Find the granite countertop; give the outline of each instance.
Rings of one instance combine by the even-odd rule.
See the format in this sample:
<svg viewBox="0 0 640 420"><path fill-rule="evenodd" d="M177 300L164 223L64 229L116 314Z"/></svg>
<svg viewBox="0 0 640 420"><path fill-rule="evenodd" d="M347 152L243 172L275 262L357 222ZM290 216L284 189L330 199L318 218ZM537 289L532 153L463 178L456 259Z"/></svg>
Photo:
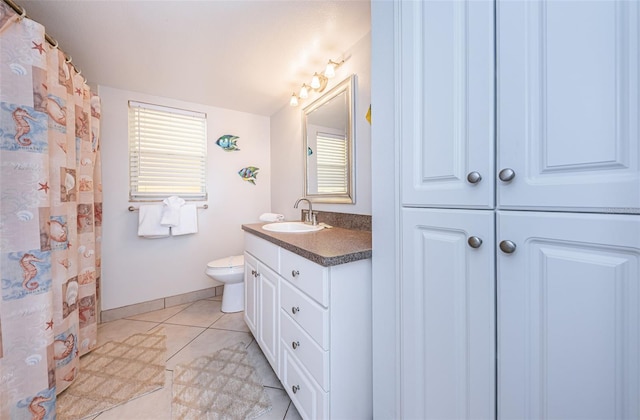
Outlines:
<svg viewBox="0 0 640 420"><path fill-rule="evenodd" d="M263 223L243 224L241 229L255 235L314 262L323 266L331 266L371 258L372 250L371 232L367 231L347 229L336 227L323 229L315 232L299 233L291 233L273 232L262 229Z"/></svg>

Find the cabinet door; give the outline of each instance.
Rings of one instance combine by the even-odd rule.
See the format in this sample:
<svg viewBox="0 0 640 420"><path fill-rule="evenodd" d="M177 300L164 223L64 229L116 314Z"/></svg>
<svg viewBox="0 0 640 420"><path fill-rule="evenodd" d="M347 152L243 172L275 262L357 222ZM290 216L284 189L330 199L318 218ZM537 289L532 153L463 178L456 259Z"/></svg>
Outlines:
<svg viewBox="0 0 640 420"><path fill-rule="evenodd" d="M638 122L640 93L639 56L639 2L624 0L600 0L596 1L499 1L497 6L498 156L497 172L510 168L515 175L511 181L497 181L498 205L504 209L524 208L616 213L640 213L640 173L639 126Z"/></svg>
<svg viewBox="0 0 640 420"><path fill-rule="evenodd" d="M498 241L512 241L516 248L510 255L498 249L498 415L504 419L640 419L640 407L638 403L640 375L640 216L557 213L505 212L498 213Z"/></svg>
<svg viewBox="0 0 640 420"><path fill-rule="evenodd" d="M245 291L244 304L245 302L244 318L247 325L255 337L257 337L256 319L257 313L257 284L258 262L251 254L245 252L245 270L244 275L245 287Z"/></svg>
<svg viewBox="0 0 640 420"><path fill-rule="evenodd" d="M259 269L259 280L258 293L259 299L258 312L258 334L257 338L261 348L267 359L271 364L275 372L279 371L277 362L278 352L277 348L278 344L278 325L277 321L279 312L278 289L278 275L273 271L261 263Z"/></svg>
<svg viewBox="0 0 640 420"><path fill-rule="evenodd" d="M401 102L400 106L402 150L402 204L408 206L479 208L494 208L494 6L492 0L468 1L417 1L400 3L401 23Z"/></svg>
<svg viewBox="0 0 640 420"><path fill-rule="evenodd" d="M401 414L403 418L440 419L490 419L495 417L495 325L494 216L493 211L403 209L401 300L400 308L401 326ZM479 247L473 248L469 244L478 245L477 239L483 241Z"/></svg>

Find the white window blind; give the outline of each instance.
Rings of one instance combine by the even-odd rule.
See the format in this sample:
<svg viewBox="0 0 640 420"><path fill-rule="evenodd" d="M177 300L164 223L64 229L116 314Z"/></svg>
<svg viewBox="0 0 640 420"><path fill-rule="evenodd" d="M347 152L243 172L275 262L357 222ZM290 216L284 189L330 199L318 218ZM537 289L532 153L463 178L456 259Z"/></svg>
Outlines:
<svg viewBox="0 0 640 420"><path fill-rule="evenodd" d="M348 190L348 173L347 144L345 136L318 132L316 145L317 155L318 193L346 193Z"/></svg>
<svg viewBox="0 0 640 420"><path fill-rule="evenodd" d="M173 108L129 101L129 147L130 199L135 201L154 200L176 195L188 200L203 200L207 199L206 184L206 114Z"/></svg>

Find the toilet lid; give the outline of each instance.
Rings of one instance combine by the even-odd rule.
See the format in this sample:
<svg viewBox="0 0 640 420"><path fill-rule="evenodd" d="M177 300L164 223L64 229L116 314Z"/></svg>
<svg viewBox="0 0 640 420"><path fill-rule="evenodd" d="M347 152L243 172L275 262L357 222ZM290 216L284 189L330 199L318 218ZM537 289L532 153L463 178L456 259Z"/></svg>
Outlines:
<svg viewBox="0 0 640 420"><path fill-rule="evenodd" d="M208 268L224 268L239 267L244 265L244 255L239 255L233 256L226 257L209 262L207 265Z"/></svg>

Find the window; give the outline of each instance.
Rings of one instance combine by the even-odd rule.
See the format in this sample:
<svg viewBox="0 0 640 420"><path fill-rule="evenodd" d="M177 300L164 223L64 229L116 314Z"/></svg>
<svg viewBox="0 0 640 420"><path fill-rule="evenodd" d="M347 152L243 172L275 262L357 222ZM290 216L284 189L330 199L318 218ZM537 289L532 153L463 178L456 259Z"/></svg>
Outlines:
<svg viewBox="0 0 640 420"><path fill-rule="evenodd" d="M203 200L207 199L206 184L206 114L161 106L129 101L129 151L130 201L159 200L175 194L187 200Z"/></svg>
<svg viewBox="0 0 640 420"><path fill-rule="evenodd" d="M348 175L347 144L345 135L340 135L317 132L317 162L318 184L318 193L346 193L348 190Z"/></svg>

